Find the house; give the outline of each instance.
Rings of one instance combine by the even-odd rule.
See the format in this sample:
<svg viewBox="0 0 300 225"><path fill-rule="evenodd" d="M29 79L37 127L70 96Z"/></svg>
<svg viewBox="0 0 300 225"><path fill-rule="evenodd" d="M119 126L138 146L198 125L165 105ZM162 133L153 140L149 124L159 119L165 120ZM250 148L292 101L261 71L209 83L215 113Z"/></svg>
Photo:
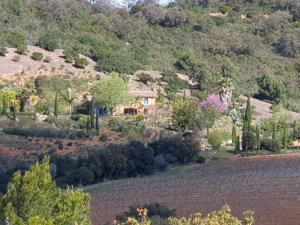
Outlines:
<svg viewBox="0 0 300 225"><path fill-rule="evenodd" d="M133 96L135 100L129 103L128 105L124 105L117 107L113 115L147 115L152 114L155 112L155 108L156 102L155 103L156 96L154 92L150 90L145 89L141 89L137 90L137 89L132 90L131 88L130 92L132 96Z"/></svg>

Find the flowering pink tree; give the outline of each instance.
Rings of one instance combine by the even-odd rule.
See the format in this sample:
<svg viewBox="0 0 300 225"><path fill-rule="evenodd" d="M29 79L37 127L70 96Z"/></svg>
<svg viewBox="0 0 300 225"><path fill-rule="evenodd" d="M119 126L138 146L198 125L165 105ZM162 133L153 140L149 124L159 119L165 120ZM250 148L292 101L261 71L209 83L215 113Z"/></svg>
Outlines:
<svg viewBox="0 0 300 225"><path fill-rule="evenodd" d="M217 94L210 94L201 104L202 111L203 110L205 110L213 108L220 112L221 113L223 113L228 110L229 106L226 102L222 102L219 95Z"/></svg>

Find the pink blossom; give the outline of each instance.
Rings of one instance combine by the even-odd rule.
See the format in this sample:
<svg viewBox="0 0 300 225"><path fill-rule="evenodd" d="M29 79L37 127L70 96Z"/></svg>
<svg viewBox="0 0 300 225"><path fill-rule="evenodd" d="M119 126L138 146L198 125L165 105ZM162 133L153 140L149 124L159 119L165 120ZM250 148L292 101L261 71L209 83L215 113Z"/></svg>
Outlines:
<svg viewBox="0 0 300 225"><path fill-rule="evenodd" d="M210 94L201 104L201 106L202 110L206 110L210 108L214 108L218 110L219 112L223 113L228 110L228 104L221 101L220 96L216 94Z"/></svg>

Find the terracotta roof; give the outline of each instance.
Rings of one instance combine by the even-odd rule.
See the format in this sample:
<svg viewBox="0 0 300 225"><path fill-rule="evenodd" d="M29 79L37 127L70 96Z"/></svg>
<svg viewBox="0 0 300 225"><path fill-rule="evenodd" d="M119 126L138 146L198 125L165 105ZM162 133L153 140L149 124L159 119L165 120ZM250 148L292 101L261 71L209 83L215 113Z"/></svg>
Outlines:
<svg viewBox="0 0 300 225"><path fill-rule="evenodd" d="M154 92L152 91L135 90L130 90L130 92L133 96L138 97L142 97L155 98L156 96Z"/></svg>

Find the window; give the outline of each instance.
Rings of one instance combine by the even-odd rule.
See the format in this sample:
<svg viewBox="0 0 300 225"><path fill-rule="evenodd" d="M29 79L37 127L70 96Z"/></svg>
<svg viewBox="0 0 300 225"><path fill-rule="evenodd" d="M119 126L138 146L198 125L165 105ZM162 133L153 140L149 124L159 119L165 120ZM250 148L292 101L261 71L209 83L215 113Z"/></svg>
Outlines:
<svg viewBox="0 0 300 225"><path fill-rule="evenodd" d="M149 98L144 98L144 105L149 105Z"/></svg>

